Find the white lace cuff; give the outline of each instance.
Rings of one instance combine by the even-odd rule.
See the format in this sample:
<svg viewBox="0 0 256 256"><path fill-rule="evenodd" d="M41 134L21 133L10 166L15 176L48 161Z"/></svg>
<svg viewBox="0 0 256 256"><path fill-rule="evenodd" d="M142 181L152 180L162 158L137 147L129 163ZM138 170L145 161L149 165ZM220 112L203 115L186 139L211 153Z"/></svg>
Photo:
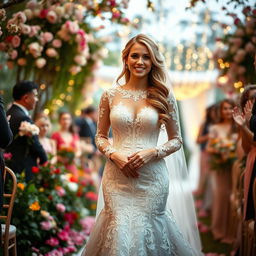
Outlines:
<svg viewBox="0 0 256 256"><path fill-rule="evenodd" d="M176 151L180 149L180 148L183 143L181 138L179 137L177 137L170 140L166 143L162 145L156 147L157 153L157 158L159 159L167 156Z"/></svg>
<svg viewBox="0 0 256 256"><path fill-rule="evenodd" d="M103 150L106 156L106 157L110 159L110 155L115 152L117 151L113 148L113 147L109 145L110 146L105 147Z"/></svg>

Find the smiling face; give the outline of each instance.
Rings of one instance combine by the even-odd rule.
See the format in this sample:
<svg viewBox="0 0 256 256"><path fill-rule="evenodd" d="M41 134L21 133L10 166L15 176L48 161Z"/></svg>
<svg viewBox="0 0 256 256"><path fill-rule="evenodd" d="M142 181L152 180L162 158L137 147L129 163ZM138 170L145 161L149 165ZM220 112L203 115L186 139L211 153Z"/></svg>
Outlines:
<svg viewBox="0 0 256 256"><path fill-rule="evenodd" d="M233 106L227 102L224 102L221 107L221 116L223 120L229 120L233 118L232 116L233 110Z"/></svg>
<svg viewBox="0 0 256 256"><path fill-rule="evenodd" d="M49 131L51 127L51 125L49 120L45 118L41 118L36 121L36 125L39 127L40 131L40 136L42 137L46 136Z"/></svg>
<svg viewBox="0 0 256 256"><path fill-rule="evenodd" d="M131 48L126 61L126 64L130 72L130 76L133 76L137 78L143 78L147 76L151 70L152 66L152 62L150 54L147 48L144 44L136 43L131 47Z"/></svg>
<svg viewBox="0 0 256 256"><path fill-rule="evenodd" d="M62 128L62 129L67 130L69 129L72 123L72 118L70 114L68 113L65 113L61 114L61 115L59 119L59 123Z"/></svg>

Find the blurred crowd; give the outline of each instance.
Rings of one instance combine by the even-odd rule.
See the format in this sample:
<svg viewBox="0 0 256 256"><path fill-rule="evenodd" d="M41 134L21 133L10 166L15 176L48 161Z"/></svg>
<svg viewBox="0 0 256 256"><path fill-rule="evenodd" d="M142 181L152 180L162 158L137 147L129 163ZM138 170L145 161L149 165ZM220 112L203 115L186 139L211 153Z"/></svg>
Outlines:
<svg viewBox="0 0 256 256"><path fill-rule="evenodd" d="M256 94L256 85L248 85L237 101L225 99L207 108L205 115L205 119L200 128L198 133L197 142L200 146L201 151L200 160L200 177L198 187L194 193L202 199L199 205L199 217L203 218L211 215L211 231L215 239L225 243L233 244L234 254L239 255L256 255L255 244L256 239L255 232L256 182L255 183L256 165L255 161L256 153L256 104L255 100ZM201 231L205 228L202 224Z"/></svg>

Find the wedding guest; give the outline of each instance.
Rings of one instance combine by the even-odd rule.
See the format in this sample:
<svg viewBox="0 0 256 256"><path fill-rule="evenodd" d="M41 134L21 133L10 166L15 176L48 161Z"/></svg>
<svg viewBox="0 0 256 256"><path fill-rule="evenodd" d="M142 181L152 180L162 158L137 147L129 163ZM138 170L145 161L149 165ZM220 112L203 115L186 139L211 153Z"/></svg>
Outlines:
<svg viewBox="0 0 256 256"><path fill-rule="evenodd" d="M59 121L60 129L52 134L51 138L56 141L57 149L58 160L64 163L66 167L67 170L71 172L74 176L78 177L78 170L76 166L75 159L79 157L80 157L81 153L80 146L79 135L75 132L74 127L72 121L72 117L70 113L68 112L61 112L59 116Z"/></svg>
<svg viewBox="0 0 256 256"><path fill-rule="evenodd" d="M235 152L231 150L235 147L238 135L236 126L232 116L232 112L235 105L233 101L228 99L224 99L220 104L220 122L210 127L209 140L207 145L207 149L210 155L211 168L213 172L213 194L212 217L211 229L214 237L217 240L222 239L223 242L231 243L232 239L228 233L229 229L229 225L233 225L229 221L230 202L231 186L231 174L232 162L230 161L231 155ZM213 164L215 162L215 167Z"/></svg>
<svg viewBox="0 0 256 256"><path fill-rule="evenodd" d="M3 155L3 150L11 143L13 136L7 120L3 105L3 101L1 95L0 96L0 125L1 129L0 138L0 211L1 213L3 202L3 174L5 166Z"/></svg>
<svg viewBox="0 0 256 256"><path fill-rule="evenodd" d="M38 90L37 92L38 87L37 84L31 81L20 81L14 86L13 91L13 97L14 101L12 105L8 111L7 110L7 115L10 115L10 127L12 131L14 138L13 142L7 147L6 152L12 153L12 158L8 166L16 173L21 173L24 169L27 182L33 178L32 167L39 165L36 163L42 164L47 161L47 156L42 146L39 141L38 135L34 135L30 132L23 136L19 136L20 129L21 123L25 121L31 124L33 124L29 114L29 111L34 109L37 101L38 101Z"/></svg>
<svg viewBox="0 0 256 256"><path fill-rule="evenodd" d="M50 119L46 116L41 115L36 119L35 123L39 128L40 129L39 136L39 140L45 151L49 156L51 158L51 162L54 163L56 162L56 155L57 153L56 144L55 140L49 138L48 136L51 129L51 124Z"/></svg>

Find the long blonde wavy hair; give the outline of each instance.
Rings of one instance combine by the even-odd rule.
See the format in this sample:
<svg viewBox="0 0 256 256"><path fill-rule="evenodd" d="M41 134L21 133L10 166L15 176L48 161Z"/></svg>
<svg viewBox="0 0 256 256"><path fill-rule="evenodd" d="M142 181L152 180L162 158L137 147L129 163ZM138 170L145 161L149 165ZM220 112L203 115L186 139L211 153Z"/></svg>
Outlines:
<svg viewBox="0 0 256 256"><path fill-rule="evenodd" d="M118 85L120 80L124 75L126 84L130 78L130 72L128 68L126 68L126 62L132 47L135 43L139 43L145 45L149 52L151 59L152 63L152 67L150 72L148 76L148 80L149 86L147 90L148 91L148 95L147 99L148 103L152 106L158 111L159 115L159 121L162 123L166 123L170 119L169 112L170 112L169 105L167 101L167 98L169 94L169 90L166 85L166 76L164 60L160 52L158 47L154 41L146 35L142 34L138 34L138 35L129 40L126 45L122 53L123 69L117 80Z"/></svg>

